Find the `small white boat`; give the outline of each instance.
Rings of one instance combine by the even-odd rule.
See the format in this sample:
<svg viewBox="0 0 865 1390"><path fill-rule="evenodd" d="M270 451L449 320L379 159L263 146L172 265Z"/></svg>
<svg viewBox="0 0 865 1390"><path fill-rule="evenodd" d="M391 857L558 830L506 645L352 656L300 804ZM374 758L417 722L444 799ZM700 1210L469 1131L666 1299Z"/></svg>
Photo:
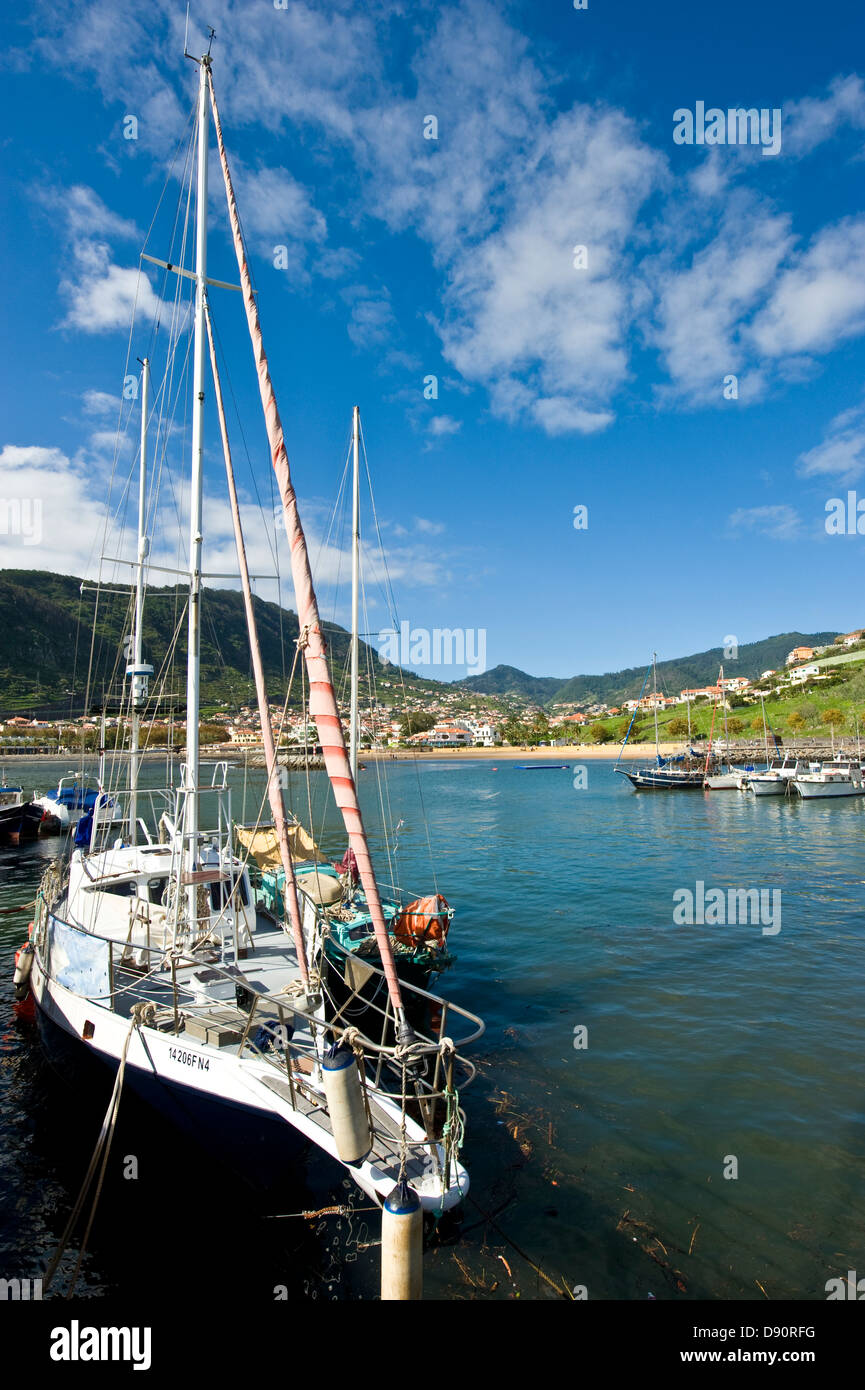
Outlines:
<svg viewBox="0 0 865 1390"><path fill-rule="evenodd" d="M706 776L703 783L705 790L740 789L742 777L741 769L728 766L725 771L719 771Z"/></svg>
<svg viewBox="0 0 865 1390"><path fill-rule="evenodd" d="M803 775L809 770L809 766L799 759L787 755L782 759L775 759L769 768L763 771L750 773L744 780L743 790L749 790L760 796L787 794L793 778L798 775Z"/></svg>
<svg viewBox="0 0 865 1390"><path fill-rule="evenodd" d="M58 819L63 830L76 826L83 817L91 813L98 805L99 819L103 824L107 822L116 823L122 818L118 801L105 792L99 779L89 777L79 773L71 772L59 780L57 787L45 795L34 794L34 804L41 806L46 813Z"/></svg>

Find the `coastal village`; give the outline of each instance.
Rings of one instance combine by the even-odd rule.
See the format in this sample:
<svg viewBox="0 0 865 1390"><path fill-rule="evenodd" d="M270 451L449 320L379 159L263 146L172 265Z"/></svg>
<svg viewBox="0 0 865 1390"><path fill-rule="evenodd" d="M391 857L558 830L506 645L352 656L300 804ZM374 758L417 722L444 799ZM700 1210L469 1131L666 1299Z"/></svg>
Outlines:
<svg viewBox="0 0 865 1390"><path fill-rule="evenodd" d="M694 707L716 706L730 710L768 698L805 691L836 680L844 667L865 659L865 628L839 635L832 644L817 647L797 646L788 653L783 669L763 671L757 681L741 676L721 676L715 684L683 689L676 694L651 693L616 704L565 702L548 706L514 695L487 695L458 685L430 684L420 689L387 681L360 709L361 747L371 751L493 747L524 744L528 740L561 747L599 741L612 730L600 721L622 717L627 723L634 715L655 710L689 718ZM0 719L0 748L5 753L72 753L84 745L96 747L100 722L91 715L63 721L18 716ZM229 754L246 750L261 751L261 728L257 710L249 704L234 711L214 709L202 717L202 746ZM275 742L284 750L315 747L317 735L306 711L288 708L271 717ZM185 722L179 718L172 724L156 719L149 727L148 744L153 750L182 745ZM118 718L106 717L106 743L113 743L110 730L118 728ZM348 738L348 709L340 709ZM397 717L395 699L401 697L402 714ZM532 740L526 729L547 735Z"/></svg>

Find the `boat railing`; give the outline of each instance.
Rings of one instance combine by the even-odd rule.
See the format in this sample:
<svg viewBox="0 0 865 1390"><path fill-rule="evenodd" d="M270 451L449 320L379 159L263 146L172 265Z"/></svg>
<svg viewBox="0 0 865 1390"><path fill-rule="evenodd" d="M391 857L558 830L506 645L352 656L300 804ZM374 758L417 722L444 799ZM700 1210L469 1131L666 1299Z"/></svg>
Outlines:
<svg viewBox="0 0 865 1390"><path fill-rule="evenodd" d="M394 1017L389 997L384 1009L374 1003L369 1006L381 1021L377 1037L368 1029L362 1033L342 1016L335 1000L333 1013L321 1014L318 999L306 996L298 977L289 991L271 992L257 987L233 962L225 964L183 949L134 945L134 956L148 963L129 966L129 944L73 925L71 929L102 947L108 989L104 995L85 994L66 981L59 981L71 992L131 1017L135 1003L153 1009L159 1029L180 1038L193 1018L213 1020L216 1009L220 1024L240 1033L236 1056L252 1055L268 1064L287 1081L293 1107L304 1086L304 1073L292 1065L303 1060L314 1069L319 1066L327 1037L346 1040L363 1060L362 1074L369 1089L399 1101L402 1097L401 1078L405 1075L412 1086L405 1099L424 1105L453 1098L456 1069L461 1090L478 1074L475 1067L460 1051L484 1033L484 1021L458 1004L401 981L402 993L428 1002L439 1017L428 1031L415 1027L415 1040L406 1050L387 1036L394 1033ZM43 898L33 936L37 960L45 974L51 978L50 926L70 927ZM196 969L207 969L207 998L195 997L197 981L184 975ZM229 984L234 998L219 998L213 986ZM292 1021L303 1020L309 1031L296 1038ZM365 970L384 977L384 972L364 961ZM396 1087L382 1085L386 1070L390 1081L401 1083ZM328 991L313 977L313 987ZM267 1045L258 1045L263 1029Z"/></svg>

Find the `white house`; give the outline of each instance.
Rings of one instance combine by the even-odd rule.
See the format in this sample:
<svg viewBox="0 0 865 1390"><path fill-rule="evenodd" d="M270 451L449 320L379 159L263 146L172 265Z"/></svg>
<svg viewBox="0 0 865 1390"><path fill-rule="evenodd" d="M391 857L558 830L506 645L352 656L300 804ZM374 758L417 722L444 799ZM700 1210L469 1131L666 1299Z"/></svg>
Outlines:
<svg viewBox="0 0 865 1390"><path fill-rule="evenodd" d="M492 747L501 743L501 736L498 729L490 724L476 721L469 721L469 728L475 744L481 744L486 747Z"/></svg>

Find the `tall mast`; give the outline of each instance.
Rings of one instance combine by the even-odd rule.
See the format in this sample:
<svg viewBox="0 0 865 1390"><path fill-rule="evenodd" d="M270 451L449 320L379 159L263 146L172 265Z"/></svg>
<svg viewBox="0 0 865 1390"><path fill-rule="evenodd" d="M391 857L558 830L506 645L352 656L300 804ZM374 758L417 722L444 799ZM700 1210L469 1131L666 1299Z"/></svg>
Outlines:
<svg viewBox="0 0 865 1390"><path fill-rule="evenodd" d="M718 683L719 685L719 697L722 702L724 715L725 749L728 760L729 760L729 739L727 719L727 708L726 697L723 683L724 679L723 664L720 668Z"/></svg>
<svg viewBox="0 0 865 1390"><path fill-rule="evenodd" d="M659 751L658 717L657 710L657 681L656 658L656 652L653 652L653 687L654 695L653 706L656 752L656 756L660 756Z"/></svg>
<svg viewBox="0 0 865 1390"><path fill-rule="evenodd" d="M767 766L767 769L770 761L769 757L767 726L765 712L765 696L762 692L760 693L764 733L764 742Z"/></svg>
<svg viewBox="0 0 865 1390"><path fill-rule="evenodd" d="M353 510L352 533L352 607L350 736L349 755L352 778L357 783L358 748L359 744L358 677L359 655L359 568L360 546L359 427L359 409L356 405L353 410Z"/></svg>
<svg viewBox="0 0 865 1390"><path fill-rule="evenodd" d="M190 574L186 717L186 784L187 790L185 824L188 849L187 862L190 873L195 869L199 826L199 721L200 699L200 617L202 526L203 432L206 336L204 315L207 265L208 121L208 86L209 54L200 58L197 129L198 158L197 162L195 304L193 366L193 392L189 570ZM191 883L188 890L188 920L192 927L196 919L196 887Z"/></svg>
<svg viewBox="0 0 865 1390"><path fill-rule="evenodd" d="M135 609L131 665L126 668L131 681L130 694L132 710L130 773L129 779L130 801L128 834L131 843L135 845L137 837L138 805L137 793L139 772L140 711L147 694L148 678L152 671L151 667L143 665L143 619L145 562L150 548L146 533L146 507L150 363L147 357L142 359L138 534Z"/></svg>
<svg viewBox="0 0 865 1390"><path fill-rule="evenodd" d="M284 875L284 897L287 917L291 925L303 985L310 994L310 986L298 893L291 853L288 829L268 699L235 479L229 441L209 306L206 310L206 322L216 405L220 426L235 538L260 718L261 732L267 772L267 787Z"/></svg>

